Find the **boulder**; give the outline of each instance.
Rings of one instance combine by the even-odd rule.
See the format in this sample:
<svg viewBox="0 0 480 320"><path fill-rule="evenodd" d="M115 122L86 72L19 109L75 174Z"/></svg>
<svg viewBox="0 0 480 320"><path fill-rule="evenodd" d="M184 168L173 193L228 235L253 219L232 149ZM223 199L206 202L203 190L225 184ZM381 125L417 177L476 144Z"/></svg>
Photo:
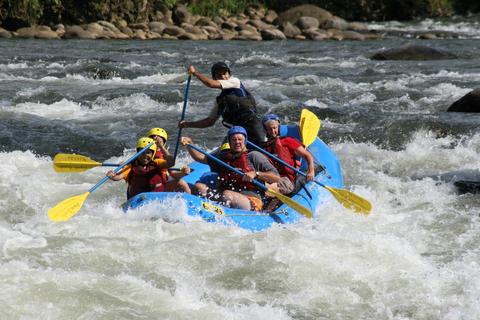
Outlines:
<svg viewBox="0 0 480 320"><path fill-rule="evenodd" d="M342 41L340 40L344 40L344 34L341 30L333 29L328 29L327 31L329 34L330 35L330 39Z"/></svg>
<svg viewBox="0 0 480 320"><path fill-rule="evenodd" d="M234 38L237 34L237 33L227 29L222 29L222 31L220 33L221 40L230 40Z"/></svg>
<svg viewBox="0 0 480 320"><path fill-rule="evenodd" d="M323 25L325 22L333 19L333 15L329 12L317 6L309 4L304 4L291 8L284 12L280 14L277 20L278 25L288 21L294 25L300 17L305 16L312 17L317 19L320 25Z"/></svg>
<svg viewBox="0 0 480 320"><path fill-rule="evenodd" d="M37 34L35 36L36 38L41 39L59 39L59 34L55 31L51 30L50 27L46 27L47 28L42 28L37 30ZM42 26L44 27L46 26Z"/></svg>
<svg viewBox="0 0 480 320"><path fill-rule="evenodd" d="M132 29L127 26L125 27L121 27L120 29L121 33L125 34L129 38L134 36L134 34L132 30Z"/></svg>
<svg viewBox="0 0 480 320"><path fill-rule="evenodd" d="M17 36L21 38L35 38L35 36L37 33L37 31L35 27L23 27L25 28L21 28L16 31L17 32Z"/></svg>
<svg viewBox="0 0 480 320"><path fill-rule="evenodd" d="M333 16L332 19L326 21L322 24L320 26L321 28L326 29L330 29L347 30L349 27L349 23L345 20L342 18L335 16Z"/></svg>
<svg viewBox="0 0 480 320"><path fill-rule="evenodd" d="M218 28L210 26L202 26L201 29L206 31L208 34L210 39L211 34L212 35L220 33L219 32Z"/></svg>
<svg viewBox="0 0 480 320"><path fill-rule="evenodd" d="M134 34L134 39L144 40L147 39L147 35L145 31L142 29L135 29Z"/></svg>
<svg viewBox="0 0 480 320"><path fill-rule="evenodd" d="M186 31L181 28L176 26L166 26L164 30L163 31L164 34L167 34L178 38L180 36L184 34L185 32Z"/></svg>
<svg viewBox="0 0 480 320"><path fill-rule="evenodd" d="M259 6L251 5L247 7L246 11L245 11L247 16L251 19L263 19L263 18L265 15L265 8Z"/></svg>
<svg viewBox="0 0 480 320"><path fill-rule="evenodd" d="M178 40L178 38L174 36L163 33L161 36L161 39L166 40Z"/></svg>
<svg viewBox="0 0 480 320"><path fill-rule="evenodd" d="M231 39L236 40L248 40L261 41L262 39L261 35L258 33L251 32L246 30L242 30L236 35Z"/></svg>
<svg viewBox="0 0 480 320"><path fill-rule="evenodd" d="M263 30L261 31L261 35L263 40L286 40L287 38L283 32L277 29L266 29L268 30Z"/></svg>
<svg viewBox="0 0 480 320"><path fill-rule="evenodd" d="M163 36L159 33L151 31L149 31L146 33L147 39L161 39L162 37Z"/></svg>
<svg viewBox="0 0 480 320"><path fill-rule="evenodd" d="M271 25L266 23L261 20L257 19L252 19L247 22L247 24L249 24L255 27L260 31L275 28Z"/></svg>
<svg viewBox="0 0 480 320"><path fill-rule="evenodd" d="M212 21L218 25L221 26L224 21L225 21L222 17L218 16L214 16L216 17L213 17Z"/></svg>
<svg viewBox="0 0 480 320"><path fill-rule="evenodd" d="M418 35L417 38L419 39L423 39L430 40L437 39L437 35L434 33L426 32L428 33L423 33Z"/></svg>
<svg viewBox="0 0 480 320"><path fill-rule="evenodd" d="M348 29L356 31L368 31L368 25L366 23L356 22L350 22L348 25Z"/></svg>
<svg viewBox="0 0 480 320"><path fill-rule="evenodd" d="M132 29L140 29L146 32L149 31L149 25L148 27L147 23L133 23L128 26Z"/></svg>
<svg viewBox="0 0 480 320"><path fill-rule="evenodd" d="M213 27L218 28L217 22L216 24L211 18L207 17L201 17L200 19L196 21L195 25L200 26L209 26Z"/></svg>
<svg viewBox="0 0 480 320"><path fill-rule="evenodd" d="M455 55L445 51L428 47L429 46L415 45L408 45L402 47L384 50L373 55L370 59L377 60L434 60L453 59L457 58Z"/></svg>
<svg viewBox="0 0 480 320"><path fill-rule="evenodd" d="M78 25L74 25L72 26L68 26L66 27L64 37L68 39L71 38L90 39L95 39L95 35L94 34L90 32L85 30L79 26Z"/></svg>
<svg viewBox="0 0 480 320"><path fill-rule="evenodd" d="M304 30L303 33L304 38L312 40L325 40L330 38L331 36L332 35L323 30L315 29L306 29L308 30ZM297 39L298 37L299 36L294 37Z"/></svg>
<svg viewBox="0 0 480 320"><path fill-rule="evenodd" d="M302 34L301 30L298 27L287 21L288 22L283 23L280 27L286 37L289 38L293 39L297 36Z"/></svg>
<svg viewBox="0 0 480 320"><path fill-rule="evenodd" d="M237 28L239 32L240 31L244 30L256 33L258 33L258 29L252 25L248 24L239 24Z"/></svg>
<svg viewBox="0 0 480 320"><path fill-rule="evenodd" d="M185 32L199 35L204 34L200 27L191 25L192 24L184 23L180 26L184 31L185 29Z"/></svg>
<svg viewBox="0 0 480 320"><path fill-rule="evenodd" d="M100 20L101 21L97 21L97 23L106 29L115 32L119 32L119 29L112 23L106 21Z"/></svg>
<svg viewBox="0 0 480 320"><path fill-rule="evenodd" d="M226 20L228 21L224 21L221 25L221 28L224 29L235 30L238 26L238 24L230 20Z"/></svg>
<svg viewBox="0 0 480 320"><path fill-rule="evenodd" d="M8 31L0 27L0 38L11 38L12 36L12 34Z"/></svg>
<svg viewBox="0 0 480 320"><path fill-rule="evenodd" d="M180 4L175 6L172 12L172 18L174 23L179 25L182 23L189 23L192 16L190 12L188 10L185 5Z"/></svg>
<svg viewBox="0 0 480 320"><path fill-rule="evenodd" d="M452 104L447 110L447 112L458 112L479 113L480 111L480 88L479 88L470 92Z"/></svg>
<svg viewBox="0 0 480 320"><path fill-rule="evenodd" d="M185 40L200 40L200 36L199 35L187 32L184 33L178 36L178 39Z"/></svg>
<svg viewBox="0 0 480 320"><path fill-rule="evenodd" d="M273 23L278 17L277 13L276 12L272 10L268 10L263 18L263 22L264 21L269 24L273 24Z"/></svg>
<svg viewBox="0 0 480 320"><path fill-rule="evenodd" d="M85 30L90 32L96 36L97 37L102 35L104 31L104 27L97 23L89 23L89 24L85 26Z"/></svg>
<svg viewBox="0 0 480 320"><path fill-rule="evenodd" d="M346 30L348 31L342 31L343 36L343 40L354 40L361 41L365 40L365 36L364 35L354 31L350 31Z"/></svg>
<svg viewBox="0 0 480 320"><path fill-rule="evenodd" d="M317 19L313 17L305 16L303 16L299 18L295 24L302 30L312 29L316 29L319 27L319 23Z"/></svg>
<svg viewBox="0 0 480 320"><path fill-rule="evenodd" d="M150 31L155 32L161 34L162 34L164 29L166 28L166 24L162 22L154 21L156 22L150 22L148 25Z"/></svg>

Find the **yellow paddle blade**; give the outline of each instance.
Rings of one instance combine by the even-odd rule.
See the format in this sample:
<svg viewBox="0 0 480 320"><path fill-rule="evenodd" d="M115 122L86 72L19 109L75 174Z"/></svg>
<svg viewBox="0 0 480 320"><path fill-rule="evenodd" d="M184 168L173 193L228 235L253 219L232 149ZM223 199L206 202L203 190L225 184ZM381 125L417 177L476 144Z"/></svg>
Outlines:
<svg viewBox="0 0 480 320"><path fill-rule="evenodd" d="M74 154L57 154L54 158L54 168L55 172L82 172L94 167L101 166L102 164L93 160L88 157L80 155Z"/></svg>
<svg viewBox="0 0 480 320"><path fill-rule="evenodd" d="M84 202L90 193L89 191L83 194L79 195L66 199L59 203L54 207L48 210L48 215L51 220L57 222L64 221L68 220L80 210Z"/></svg>
<svg viewBox="0 0 480 320"><path fill-rule="evenodd" d="M300 120L300 130L302 137L303 143L307 148L314 141L317 136L320 129L321 123L316 115L310 111L306 109L302 109Z"/></svg>
<svg viewBox="0 0 480 320"><path fill-rule="evenodd" d="M336 199L346 208L354 210L355 212L367 215L369 214L372 208L371 203L367 200L361 197L350 191L343 189L339 189L327 186L323 186L328 190L329 190Z"/></svg>
<svg viewBox="0 0 480 320"><path fill-rule="evenodd" d="M267 189L269 193L277 198L282 202L307 218L312 218L313 216L312 212L307 208L303 206L289 197L282 194L271 189Z"/></svg>

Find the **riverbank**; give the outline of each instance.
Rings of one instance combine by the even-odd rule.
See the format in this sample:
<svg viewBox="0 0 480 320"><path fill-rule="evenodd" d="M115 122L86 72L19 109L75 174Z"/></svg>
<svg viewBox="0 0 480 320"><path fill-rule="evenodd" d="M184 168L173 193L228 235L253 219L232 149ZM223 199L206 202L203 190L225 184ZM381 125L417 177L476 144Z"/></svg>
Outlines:
<svg viewBox="0 0 480 320"><path fill-rule="evenodd" d="M0 37L7 38L13 37L24 38L55 39L70 39L74 38L87 39L137 39L224 40L283 40L287 39L306 40L355 40L380 39L379 35L368 30L368 25L364 23L350 22L314 5L303 5L292 8L280 14L260 6L251 6L243 13L230 16L216 16L212 18L191 14L184 5L177 5L171 10L165 7L157 21L130 23L123 19L118 19L112 22L103 20L77 25L71 25L57 24L53 26L37 25L19 28L13 31L0 27Z"/></svg>

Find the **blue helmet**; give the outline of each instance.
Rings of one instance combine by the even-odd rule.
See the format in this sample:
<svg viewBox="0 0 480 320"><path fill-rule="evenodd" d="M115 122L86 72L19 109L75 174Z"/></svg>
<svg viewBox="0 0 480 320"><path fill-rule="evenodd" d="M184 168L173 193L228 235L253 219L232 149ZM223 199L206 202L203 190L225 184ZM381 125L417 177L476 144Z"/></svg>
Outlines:
<svg viewBox="0 0 480 320"><path fill-rule="evenodd" d="M275 120L279 122L280 124L280 119L278 115L274 114L267 114L263 116L261 121L263 126L265 126L265 123L271 120Z"/></svg>
<svg viewBox="0 0 480 320"><path fill-rule="evenodd" d="M239 126L234 126L230 128L227 133L228 138L235 134L243 134L245 136L245 140L249 139L246 131L243 127Z"/></svg>

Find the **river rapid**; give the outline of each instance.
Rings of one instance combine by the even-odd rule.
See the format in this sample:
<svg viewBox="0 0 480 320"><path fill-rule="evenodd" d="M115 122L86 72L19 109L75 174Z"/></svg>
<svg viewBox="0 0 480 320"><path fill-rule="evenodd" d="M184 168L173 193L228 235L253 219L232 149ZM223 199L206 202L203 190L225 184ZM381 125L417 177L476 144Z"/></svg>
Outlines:
<svg viewBox="0 0 480 320"><path fill-rule="evenodd" d="M459 194L452 183L453 176L477 177L480 164L480 115L445 113L449 105L473 89L480 87L480 26L471 22L468 26L469 37L461 39L421 40L391 37L378 41L350 42L319 41L246 42L27 40L0 40L0 272L0 319L418 319L480 319L480 278L480 200L478 195ZM55 153L79 153L98 161L119 162L133 154L135 140L153 126L167 129L171 151L175 146L176 124L180 117L189 63L208 75L211 63L223 60L255 95L261 113L276 112L285 123L298 121L301 108L307 107L322 119L319 136L339 155L346 188L370 200L374 208L368 217L353 214L333 200L322 207L316 218L293 225L278 225L259 233L208 223L187 216L185 204L176 202L148 206L134 213L124 214L118 206L125 200L126 183L108 181L87 199L81 211L66 223L52 223L47 216L48 208L69 197L85 192L103 177L107 168L95 168L82 173L62 174L53 172L52 160ZM459 59L438 61L375 61L368 59L374 52L408 43L423 44L455 53ZM206 88L194 77L191 86L186 119L198 119L208 114L217 91ZM186 129L182 132L208 151L218 146L226 131L219 122L209 129ZM191 161L182 149L176 165ZM404 29L423 30L425 23L415 26L396 24ZM465 24L441 24L450 28L464 29Z"/></svg>

